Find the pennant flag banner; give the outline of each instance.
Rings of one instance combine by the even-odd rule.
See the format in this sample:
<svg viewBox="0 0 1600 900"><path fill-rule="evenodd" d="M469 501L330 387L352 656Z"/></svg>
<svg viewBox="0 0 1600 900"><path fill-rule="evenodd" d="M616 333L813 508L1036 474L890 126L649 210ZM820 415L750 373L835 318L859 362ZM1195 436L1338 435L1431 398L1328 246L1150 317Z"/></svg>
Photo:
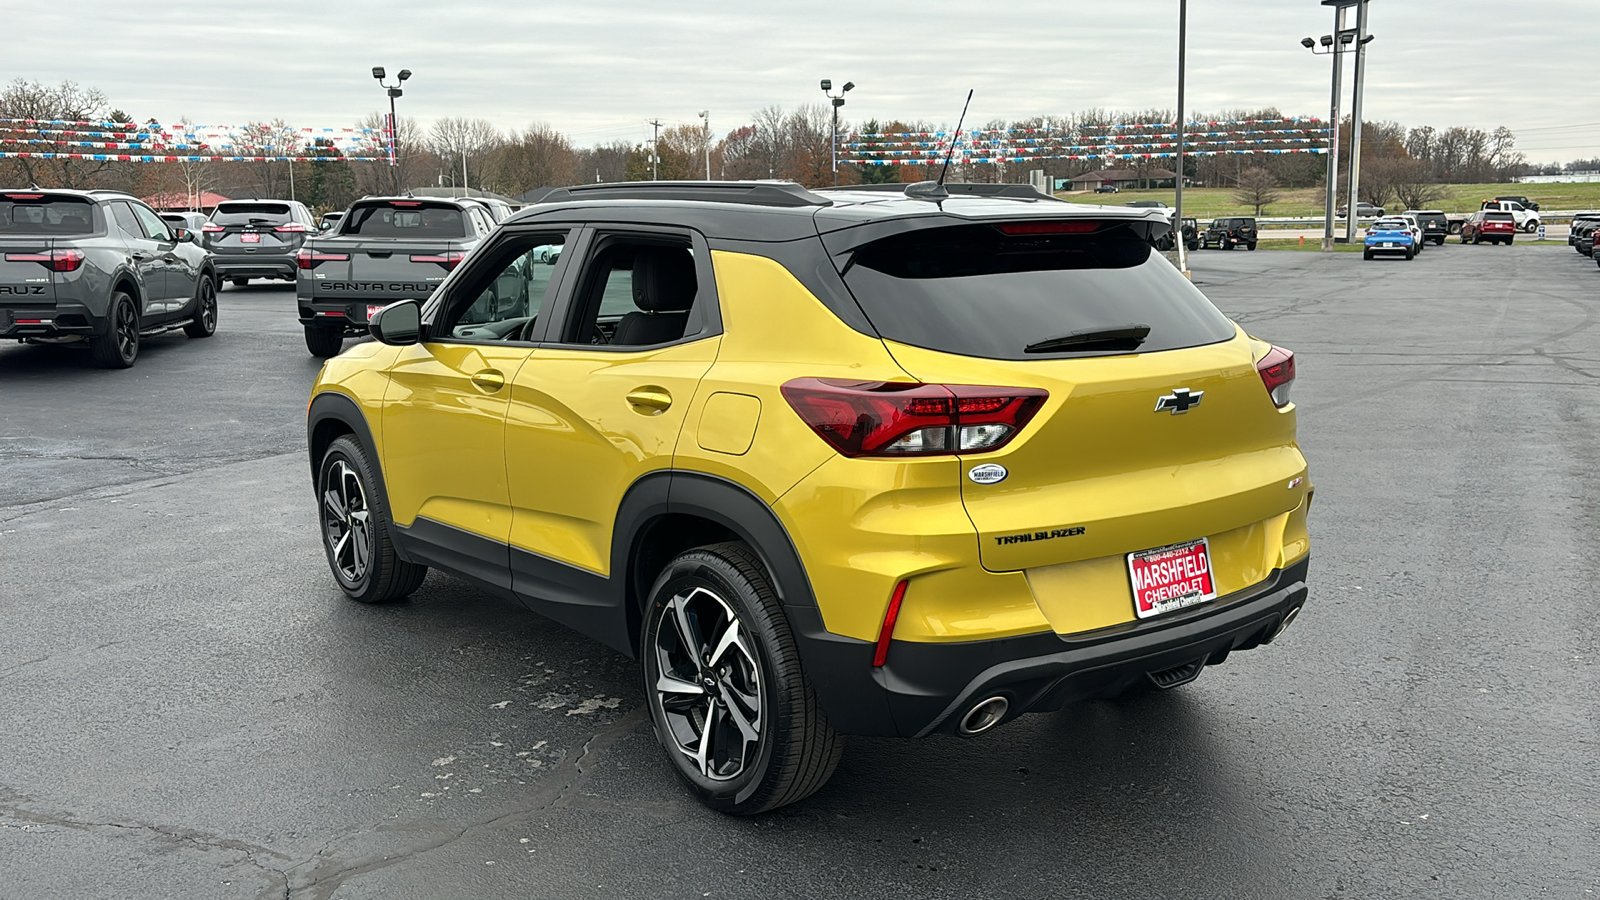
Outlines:
<svg viewBox="0 0 1600 900"><path fill-rule="evenodd" d="M66 159L151 163L158 162L265 162L288 161L333 162L367 161L386 162L388 157L316 156L195 156L167 155L134 155L40 152L0 152L0 158Z"/></svg>

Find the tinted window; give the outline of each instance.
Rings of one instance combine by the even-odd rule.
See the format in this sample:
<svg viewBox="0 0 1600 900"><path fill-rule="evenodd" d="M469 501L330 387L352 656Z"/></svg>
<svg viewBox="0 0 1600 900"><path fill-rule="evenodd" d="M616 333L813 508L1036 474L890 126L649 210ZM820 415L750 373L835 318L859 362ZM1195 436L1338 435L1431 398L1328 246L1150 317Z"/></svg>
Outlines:
<svg viewBox="0 0 1600 900"><path fill-rule="evenodd" d="M144 231L139 224L128 204L121 202L107 204L119 227L130 237L141 239L147 239Z"/></svg>
<svg viewBox="0 0 1600 900"><path fill-rule="evenodd" d="M1035 359L1053 356L1104 355L1105 350L1028 354L1023 349L1030 344L1074 333L1141 325L1150 329L1139 351L1160 351L1217 342L1233 337L1235 327L1179 272L1130 229L1121 228L1095 235L1004 236L996 227L977 225L925 230L878 241L857 251L843 278L877 330L887 339L956 354L999 359Z"/></svg>
<svg viewBox="0 0 1600 900"><path fill-rule="evenodd" d="M510 249L511 254L497 270L492 280L477 291L473 301L454 318L449 333L452 337L471 340L519 340L543 307L551 282L551 278L563 248L564 235L554 234L529 238Z"/></svg>
<svg viewBox="0 0 1600 900"><path fill-rule="evenodd" d="M219 225L246 225L254 223L259 224L280 225L291 221L292 216L290 208L287 204L279 203L220 203L210 220Z"/></svg>
<svg viewBox="0 0 1600 900"><path fill-rule="evenodd" d="M93 206L91 202L76 198L43 196L38 199L13 199L0 194L0 234L88 234L93 232Z"/></svg>
<svg viewBox="0 0 1600 900"><path fill-rule="evenodd" d="M390 203L353 206L341 222L339 234L378 237L399 237L424 239L465 237L467 233L462 211L456 207L404 201Z"/></svg>
<svg viewBox="0 0 1600 900"><path fill-rule="evenodd" d="M1505 212L1491 212L1486 214L1485 218L1490 221L1514 221L1514 217L1511 213Z"/></svg>
<svg viewBox="0 0 1600 900"><path fill-rule="evenodd" d="M160 241L169 241L173 239L167 224L151 210L141 205L135 204L127 204L132 210L144 232L145 236Z"/></svg>

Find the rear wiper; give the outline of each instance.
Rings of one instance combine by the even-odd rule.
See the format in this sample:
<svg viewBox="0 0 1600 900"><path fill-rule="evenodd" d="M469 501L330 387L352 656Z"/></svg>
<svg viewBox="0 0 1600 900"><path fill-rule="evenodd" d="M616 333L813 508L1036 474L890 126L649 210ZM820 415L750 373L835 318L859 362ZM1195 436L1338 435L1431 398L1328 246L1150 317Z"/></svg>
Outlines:
<svg viewBox="0 0 1600 900"><path fill-rule="evenodd" d="M1127 324L1118 326L1081 330L1043 340L1026 346L1023 352L1032 353L1041 353L1065 350L1134 350L1142 343L1151 331L1150 326L1142 324Z"/></svg>

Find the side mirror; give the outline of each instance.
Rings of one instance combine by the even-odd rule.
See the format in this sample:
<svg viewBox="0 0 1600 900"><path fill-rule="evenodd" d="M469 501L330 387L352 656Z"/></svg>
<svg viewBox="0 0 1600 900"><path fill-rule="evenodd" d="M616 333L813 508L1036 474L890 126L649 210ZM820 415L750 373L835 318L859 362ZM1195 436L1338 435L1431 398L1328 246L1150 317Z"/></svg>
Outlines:
<svg viewBox="0 0 1600 900"><path fill-rule="evenodd" d="M421 303L415 299L393 303L373 313L368 323L368 329L373 338L383 344L401 346L419 343L421 339Z"/></svg>
<svg viewBox="0 0 1600 900"><path fill-rule="evenodd" d="M175 235L175 239L179 242L196 243L196 237L194 233L188 229L176 226L173 230Z"/></svg>

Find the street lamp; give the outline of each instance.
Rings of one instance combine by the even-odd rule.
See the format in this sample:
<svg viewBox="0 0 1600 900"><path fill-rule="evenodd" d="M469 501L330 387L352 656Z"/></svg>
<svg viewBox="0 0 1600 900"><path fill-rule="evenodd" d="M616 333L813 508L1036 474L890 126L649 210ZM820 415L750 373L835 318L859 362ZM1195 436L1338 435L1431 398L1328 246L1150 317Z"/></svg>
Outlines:
<svg viewBox="0 0 1600 900"><path fill-rule="evenodd" d="M705 142L704 148L705 156L705 180L711 181L711 172L709 154L711 143L711 132L709 124L709 110L702 110L697 113L697 116L703 119Z"/></svg>
<svg viewBox="0 0 1600 900"><path fill-rule="evenodd" d="M831 100L832 110L831 151L831 163L834 187L838 185L837 151L838 121L839 108L845 104L844 94L855 87L854 82L846 82L843 86L841 92L836 95L829 93L833 87L830 79L822 79L820 83L822 92Z"/></svg>
<svg viewBox="0 0 1600 900"><path fill-rule="evenodd" d="M383 66L372 67L372 75L386 90L390 102L391 110L388 122L388 133L390 148L390 160L394 176L395 194L399 194L401 189L400 172L398 165L398 150L397 123L395 109L395 100L404 94L399 85L411 77L412 73L409 69L402 69L397 74L398 81L392 86L385 83L386 72Z"/></svg>
<svg viewBox="0 0 1600 900"><path fill-rule="evenodd" d="M1363 97L1365 58L1365 46L1375 38L1366 33L1368 0L1321 0L1322 5L1335 8L1335 27L1332 34L1322 35L1319 42L1305 37L1300 43L1315 54L1332 56L1332 95L1330 117L1330 144L1326 194L1324 250L1332 250L1335 243L1334 230L1335 206L1337 202L1338 142L1340 123L1339 107L1342 83L1342 55L1353 51L1356 55L1353 98L1351 111L1353 122L1345 243L1353 241L1356 234L1362 126L1361 106ZM1357 8L1356 28L1346 28L1346 10L1353 6Z"/></svg>

